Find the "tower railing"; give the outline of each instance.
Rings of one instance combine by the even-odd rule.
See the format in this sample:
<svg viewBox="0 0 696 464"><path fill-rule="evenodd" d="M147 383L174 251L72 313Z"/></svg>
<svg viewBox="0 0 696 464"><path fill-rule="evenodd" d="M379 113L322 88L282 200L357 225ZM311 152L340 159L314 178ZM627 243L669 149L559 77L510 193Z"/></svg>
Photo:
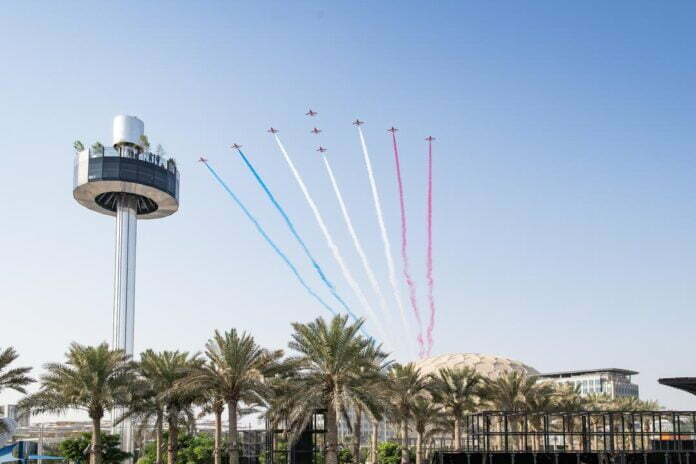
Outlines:
<svg viewBox="0 0 696 464"><path fill-rule="evenodd" d="M119 157L123 158L134 159L146 162L152 164L176 174L178 179L179 174L176 164L172 158L147 151L138 153L139 152L133 152L123 156L117 149L110 147L88 148L89 158ZM76 160L79 156L79 153L76 154Z"/></svg>

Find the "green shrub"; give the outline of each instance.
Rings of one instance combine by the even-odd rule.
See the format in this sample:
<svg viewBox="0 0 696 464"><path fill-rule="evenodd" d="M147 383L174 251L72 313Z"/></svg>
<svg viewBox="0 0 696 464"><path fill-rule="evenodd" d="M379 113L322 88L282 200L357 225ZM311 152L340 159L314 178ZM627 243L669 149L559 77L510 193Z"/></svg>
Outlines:
<svg viewBox="0 0 696 464"><path fill-rule="evenodd" d="M89 462L89 455L91 444L91 433L85 432L74 438L68 438L59 443L58 448L60 455L75 464L85 464ZM122 452L119 447L120 441L119 435L109 435L103 432L101 433L102 447L102 460L103 464L118 464L125 459L131 456L130 453Z"/></svg>
<svg viewBox="0 0 696 464"><path fill-rule="evenodd" d="M378 460L379 464L399 464L401 460L401 452L402 448L400 444L392 441L388 441L378 444ZM413 450L409 449L410 462L415 462L415 453Z"/></svg>
<svg viewBox="0 0 696 464"><path fill-rule="evenodd" d="M353 456L350 450L346 448L343 448L339 450L338 455L338 462L341 464L345 464L352 463L353 461Z"/></svg>
<svg viewBox="0 0 696 464"><path fill-rule="evenodd" d="M209 464L213 461L214 439L212 436L206 434L194 435L182 434L178 438L177 464ZM156 457L156 445L154 441L147 443L144 447L141 457L138 459L137 464L154 464ZM163 435L162 451L163 461L166 461L166 445L169 434L165 431ZM227 455L223 445L222 452L222 461L226 463Z"/></svg>

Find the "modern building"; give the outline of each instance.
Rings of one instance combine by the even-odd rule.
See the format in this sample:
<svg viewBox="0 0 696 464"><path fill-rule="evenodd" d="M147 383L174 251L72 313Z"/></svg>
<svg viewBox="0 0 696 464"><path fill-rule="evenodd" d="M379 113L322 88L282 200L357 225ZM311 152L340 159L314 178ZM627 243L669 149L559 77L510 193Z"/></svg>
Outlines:
<svg viewBox="0 0 696 464"><path fill-rule="evenodd" d="M86 149L80 146L75 158L73 197L83 206L99 213L116 217L113 323L113 338L112 347L123 349L128 354L133 354L137 220L142 219L154 219L166 217L176 212L179 206L179 173L173 159L167 159L160 153L149 152L149 143L144 132L144 124L138 117L119 115L114 118L112 147L105 147L98 142ZM133 452L132 424L125 420L115 432L120 435L123 451Z"/></svg>
<svg viewBox="0 0 696 464"><path fill-rule="evenodd" d="M24 427L29 426L30 420L30 414L21 414L20 416L18 405L14 404L5 404L0 406L0 417L4 418L8 418L14 420L18 426Z"/></svg>
<svg viewBox="0 0 696 464"><path fill-rule="evenodd" d="M14 441L32 442L37 444L37 449L40 454L45 451L56 453L58 448L58 444L65 439L78 437L81 433L91 433L92 427L91 421L57 421L53 422L42 422L20 427L15 430L13 434ZM110 422L106 419L101 425L108 431L110 426Z"/></svg>
<svg viewBox="0 0 696 464"><path fill-rule="evenodd" d="M1 447L12 440L18 427L23 426L29 426L29 414L19 414L19 410L17 404L5 404L0 406L0 420L2 427L0 427L0 447Z"/></svg>
<svg viewBox="0 0 696 464"><path fill-rule="evenodd" d="M11 440L17 427L16 421L10 418L4 417L0 417L0 447L2 447Z"/></svg>
<svg viewBox="0 0 696 464"><path fill-rule="evenodd" d="M537 377L541 380L546 380L562 384L566 384L578 387L582 395L597 394L605 394L612 398L631 397L639 398L639 388L637 384L632 383L632 376L638 374L638 372L626 369L610 368L600 369L579 370L556 372L540 374Z"/></svg>

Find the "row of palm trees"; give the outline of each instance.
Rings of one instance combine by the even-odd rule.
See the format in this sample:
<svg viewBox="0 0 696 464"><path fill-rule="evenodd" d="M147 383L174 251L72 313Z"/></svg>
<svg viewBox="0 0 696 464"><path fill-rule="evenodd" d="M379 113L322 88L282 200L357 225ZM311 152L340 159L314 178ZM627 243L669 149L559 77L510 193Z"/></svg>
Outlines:
<svg viewBox="0 0 696 464"><path fill-rule="evenodd" d="M563 411L596 408L626 408L601 397L581 398L576 390L538 382L533 377L514 371L494 379L488 379L469 369L443 369L431 375L423 375L414 364L394 364L376 342L360 335L362 320L351 324L346 316L337 316L329 321L319 318L306 324L294 323L289 348L293 354L285 356L283 350L268 350L258 345L252 336L232 329L223 333L216 331L201 353L147 350L135 361L121 351L110 349L106 343L96 346L71 345L63 363L48 363L40 380L40 390L22 399L21 406L35 414L64 412L71 409L85 410L92 421L91 464L101 464L101 421L108 411L117 410L117 421L130 420L142 424L155 423L156 464L163 464L164 430L168 429L166 449L167 464L176 464L179 429L192 430L198 410L215 417L214 464L221 464L223 447L222 418L226 410L228 423L227 448L229 464L239 464L238 417L250 407L261 411L272 430L282 429L291 443L306 427L317 410L325 413L325 464L338 464L338 422L344 419L352 433L353 456L356 463L360 460L362 420L371 421L370 462L377 462L378 427L384 420L397 425L402 443L401 462L409 464L408 438L412 431L416 436L416 462L421 464L423 446L437 435L452 436L453 448L459 449L462 441L462 418L468 413L484 409L518 412ZM26 367L4 373L0 363L0 385L20 391L32 381ZM631 408L648 406L636 403Z"/></svg>

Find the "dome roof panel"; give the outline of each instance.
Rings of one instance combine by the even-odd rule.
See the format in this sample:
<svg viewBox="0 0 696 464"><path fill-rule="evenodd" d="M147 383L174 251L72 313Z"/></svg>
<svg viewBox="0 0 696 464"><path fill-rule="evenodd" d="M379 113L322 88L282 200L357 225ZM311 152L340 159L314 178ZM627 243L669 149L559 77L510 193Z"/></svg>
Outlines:
<svg viewBox="0 0 696 464"><path fill-rule="evenodd" d="M514 371L522 372L533 375L539 373L536 369L519 361L505 357L478 353L450 353L436 356L415 361L415 365L420 369L423 374L428 374L437 372L440 368L462 368L467 367L475 370L484 377L495 378L505 372Z"/></svg>

